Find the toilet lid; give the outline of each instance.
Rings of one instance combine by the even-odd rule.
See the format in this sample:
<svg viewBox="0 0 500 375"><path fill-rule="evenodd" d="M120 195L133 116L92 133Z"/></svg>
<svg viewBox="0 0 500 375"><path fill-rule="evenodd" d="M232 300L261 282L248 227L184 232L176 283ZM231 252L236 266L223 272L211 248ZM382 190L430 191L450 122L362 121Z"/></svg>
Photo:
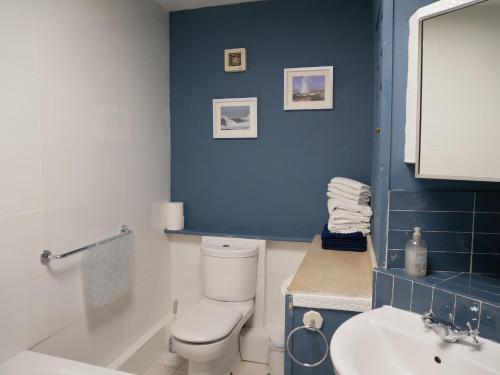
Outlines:
<svg viewBox="0 0 500 375"><path fill-rule="evenodd" d="M174 322L171 328L171 334L177 339L184 342L200 344L218 341L229 335L242 318L242 314L240 310L229 306L222 306L201 301L192 307Z"/></svg>

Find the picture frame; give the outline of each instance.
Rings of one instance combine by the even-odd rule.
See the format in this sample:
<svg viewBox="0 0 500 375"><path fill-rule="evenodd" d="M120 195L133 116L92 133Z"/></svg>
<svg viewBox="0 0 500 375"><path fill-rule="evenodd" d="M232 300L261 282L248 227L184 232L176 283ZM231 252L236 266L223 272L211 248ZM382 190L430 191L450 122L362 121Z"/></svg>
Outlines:
<svg viewBox="0 0 500 375"><path fill-rule="evenodd" d="M233 49L227 49L224 51L225 71L228 72L242 72L246 71L247 64L246 62L247 58L246 49L244 48L237 48Z"/></svg>
<svg viewBox="0 0 500 375"><path fill-rule="evenodd" d="M239 98L217 99L213 99L213 139L219 139L244 138L257 138L258 134L257 123L257 97L251 97L249 98Z"/></svg>
<svg viewBox="0 0 500 375"><path fill-rule="evenodd" d="M288 68L284 69L284 110L316 110L333 109L333 85L334 83L333 66L322 66L320 67Z"/></svg>

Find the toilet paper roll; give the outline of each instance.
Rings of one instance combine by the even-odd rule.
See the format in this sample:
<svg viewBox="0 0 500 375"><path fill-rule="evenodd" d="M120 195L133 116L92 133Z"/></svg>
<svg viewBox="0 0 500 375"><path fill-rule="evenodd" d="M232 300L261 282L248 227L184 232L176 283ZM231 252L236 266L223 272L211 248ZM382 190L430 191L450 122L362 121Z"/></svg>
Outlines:
<svg viewBox="0 0 500 375"><path fill-rule="evenodd" d="M183 217L184 215L184 206L183 202L168 202L167 205L166 214L167 218L170 217Z"/></svg>
<svg viewBox="0 0 500 375"><path fill-rule="evenodd" d="M167 216L166 221L166 226L168 230L180 230L184 229L184 216Z"/></svg>

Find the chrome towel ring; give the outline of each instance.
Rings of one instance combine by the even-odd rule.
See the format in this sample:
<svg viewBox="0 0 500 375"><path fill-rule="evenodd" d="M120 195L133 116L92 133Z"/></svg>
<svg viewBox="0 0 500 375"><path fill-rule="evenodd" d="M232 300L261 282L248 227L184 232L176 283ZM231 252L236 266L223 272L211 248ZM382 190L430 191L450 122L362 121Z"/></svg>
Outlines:
<svg viewBox="0 0 500 375"><path fill-rule="evenodd" d="M312 311L308 311L304 316L303 321L304 325L297 327L290 331L287 337L286 343L286 347L288 354L293 361L300 366L309 368L318 366L324 362L328 356L329 350L329 345L328 340L325 335L320 329L322 325L323 321L322 316L318 312ZM290 347L291 337L297 332L304 329L309 331L318 333L324 340L326 349L324 354L320 360L313 363L309 363L301 362L294 356Z"/></svg>

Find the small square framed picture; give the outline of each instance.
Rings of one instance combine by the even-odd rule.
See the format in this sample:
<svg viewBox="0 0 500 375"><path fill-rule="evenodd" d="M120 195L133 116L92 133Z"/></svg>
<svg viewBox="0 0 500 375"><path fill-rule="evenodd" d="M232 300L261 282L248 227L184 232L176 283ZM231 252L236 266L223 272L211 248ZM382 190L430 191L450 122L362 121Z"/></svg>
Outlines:
<svg viewBox="0 0 500 375"><path fill-rule="evenodd" d="M257 138L257 98L213 99L213 139L226 138Z"/></svg>
<svg viewBox="0 0 500 375"><path fill-rule="evenodd" d="M226 49L224 54L225 58L225 72L242 72L246 71L246 48L238 48L236 49Z"/></svg>
<svg viewBox="0 0 500 375"><path fill-rule="evenodd" d="M284 110L308 110L333 109L333 66L325 66L323 67L289 68L284 70Z"/></svg>

